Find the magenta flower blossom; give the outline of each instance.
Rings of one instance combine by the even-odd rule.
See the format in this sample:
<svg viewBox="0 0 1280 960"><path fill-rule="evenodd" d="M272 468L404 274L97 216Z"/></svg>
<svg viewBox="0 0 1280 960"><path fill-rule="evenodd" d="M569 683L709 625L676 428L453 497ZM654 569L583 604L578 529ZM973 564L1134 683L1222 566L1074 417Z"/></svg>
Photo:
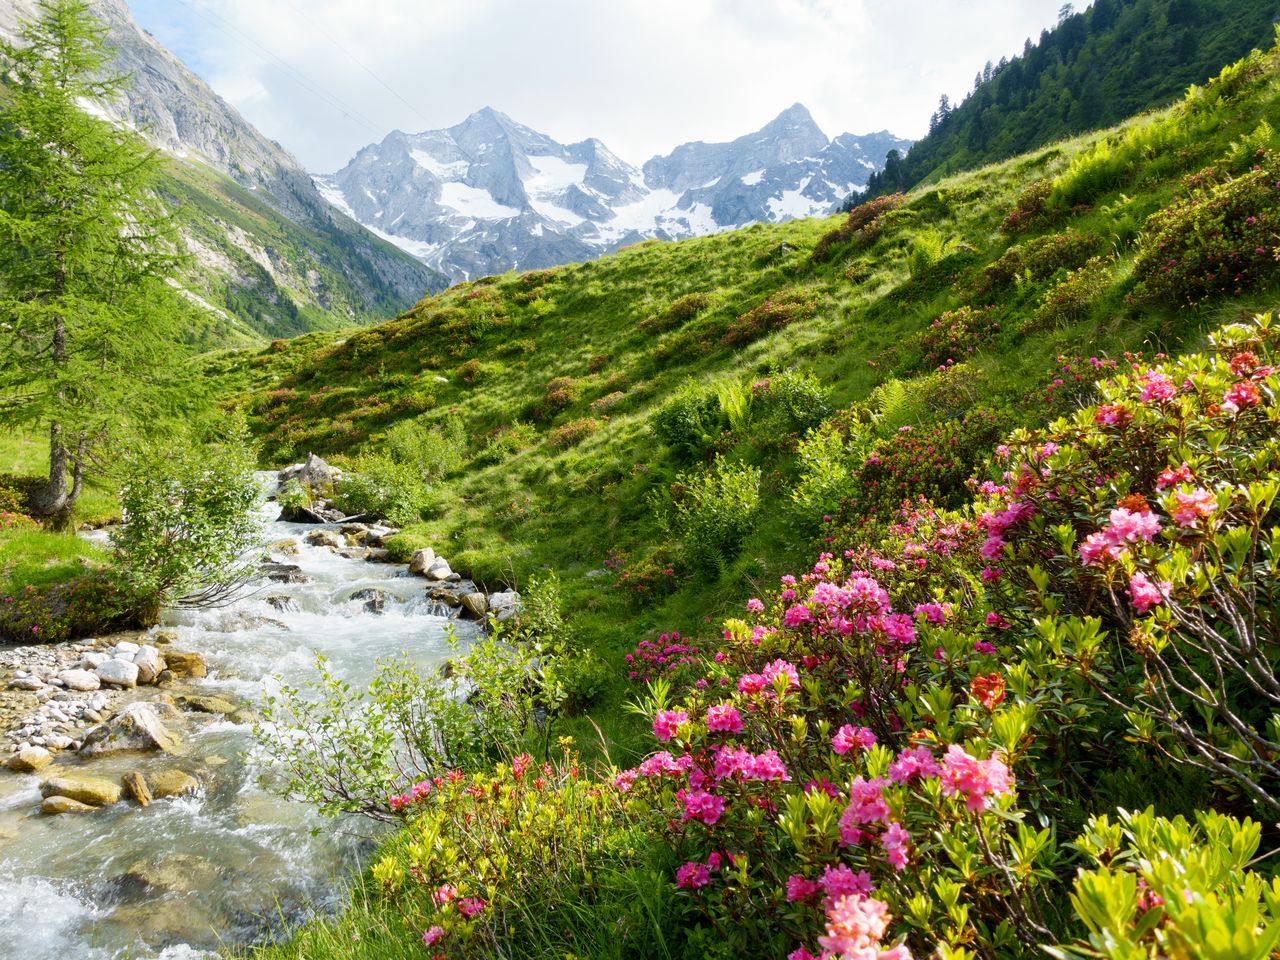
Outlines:
<svg viewBox="0 0 1280 960"><path fill-rule="evenodd" d="M1135 612L1139 614L1144 614L1152 607L1163 603L1171 587L1168 581L1152 583L1143 573L1139 572L1132 575L1128 590Z"/></svg>
<svg viewBox="0 0 1280 960"><path fill-rule="evenodd" d="M695 819L709 826L713 825L720 819L727 803L724 798L710 793L704 790L691 790L684 793L684 816L686 820Z"/></svg>
<svg viewBox="0 0 1280 960"><path fill-rule="evenodd" d="M458 900L458 910L465 918L472 918L482 913L486 906L486 901L480 898L473 897L469 897Z"/></svg>
<svg viewBox="0 0 1280 960"><path fill-rule="evenodd" d="M665 742L674 737L680 725L688 721L688 715L686 711L668 710L661 710L655 716L653 722L653 731L658 740Z"/></svg>
<svg viewBox="0 0 1280 960"><path fill-rule="evenodd" d="M953 744L948 749L942 760L941 782L943 794L949 796L963 796L968 810L980 812L986 809L988 796L1010 793L1012 789L1011 777L1008 768L1000 759L993 757L986 760L979 760L968 754L962 747Z"/></svg>
<svg viewBox="0 0 1280 960"><path fill-rule="evenodd" d="M445 932L443 928L437 925L433 925L423 932L422 939L423 943L427 946L432 946L439 942L445 936Z"/></svg>
<svg viewBox="0 0 1280 960"><path fill-rule="evenodd" d="M832 738L832 750L840 755L844 755L855 747L863 751L868 750L876 744L876 737L873 731L865 727L856 727L846 724L841 727Z"/></svg>
<svg viewBox="0 0 1280 960"><path fill-rule="evenodd" d="M884 952L879 949L891 918L886 904L881 901L856 895L838 898L829 909L825 935L818 937L818 943L833 956L837 956L850 960L910 960L910 954L903 945Z"/></svg>
<svg viewBox="0 0 1280 960"><path fill-rule="evenodd" d="M1158 370L1150 370L1138 378L1141 384L1140 397L1143 403L1153 403L1162 404L1172 399L1177 394L1177 387L1168 376Z"/></svg>
<svg viewBox="0 0 1280 960"><path fill-rule="evenodd" d="M883 794L883 789L889 783L885 779L877 778L867 781L860 774L850 786L850 801L840 819L839 828L842 842L850 846L859 844L864 836L863 826L887 821L889 812L888 806Z"/></svg>
<svg viewBox="0 0 1280 960"><path fill-rule="evenodd" d="M1261 396L1256 385L1249 381L1242 381L1234 384L1225 392L1222 408L1234 414L1242 410L1257 406L1261 400Z"/></svg>
<svg viewBox="0 0 1280 960"><path fill-rule="evenodd" d="M784 781L790 779L787 769L775 750L769 749L753 758L742 768L743 778L764 781Z"/></svg>
<svg viewBox="0 0 1280 960"><path fill-rule="evenodd" d="M902 871L909 864L907 850L910 844L910 835L898 822L892 822L880 837L880 842L885 852L887 862L897 871Z"/></svg>
<svg viewBox="0 0 1280 960"><path fill-rule="evenodd" d="M1173 505L1170 512L1176 522L1182 526L1195 526L1200 519L1212 516L1217 506L1217 500L1213 493L1202 488L1197 488L1187 493L1178 492L1173 495Z"/></svg>
<svg viewBox="0 0 1280 960"><path fill-rule="evenodd" d="M746 608L749 613L759 613L763 612L765 608L763 602L757 598L752 598L747 601Z"/></svg>
<svg viewBox="0 0 1280 960"><path fill-rule="evenodd" d="M740 733L743 729L743 722L739 711L730 704L719 704L708 707L706 714L706 721L707 729L713 732Z"/></svg>
<svg viewBox="0 0 1280 960"><path fill-rule="evenodd" d="M788 878L786 885L786 897L788 902L807 902L815 899L822 889L819 883L797 875L793 875Z"/></svg>
<svg viewBox="0 0 1280 960"><path fill-rule="evenodd" d="M771 688L775 686L775 681L781 677L786 677L786 687L788 691L798 690L800 686L798 671L795 665L784 660L778 659L767 665L762 674L765 683Z"/></svg>
<svg viewBox="0 0 1280 960"><path fill-rule="evenodd" d="M922 746L902 750L895 761L888 768L889 778L897 783L909 783L916 779L938 776L942 771L929 748Z"/></svg>
<svg viewBox="0 0 1280 960"><path fill-rule="evenodd" d="M676 871L676 884L678 888L693 890L707 885L710 881L710 871L704 863L690 861L679 867Z"/></svg>
<svg viewBox="0 0 1280 960"><path fill-rule="evenodd" d="M870 894L875 889L869 874L865 869L855 874L846 864L827 865L818 883L826 897L833 901L845 896Z"/></svg>

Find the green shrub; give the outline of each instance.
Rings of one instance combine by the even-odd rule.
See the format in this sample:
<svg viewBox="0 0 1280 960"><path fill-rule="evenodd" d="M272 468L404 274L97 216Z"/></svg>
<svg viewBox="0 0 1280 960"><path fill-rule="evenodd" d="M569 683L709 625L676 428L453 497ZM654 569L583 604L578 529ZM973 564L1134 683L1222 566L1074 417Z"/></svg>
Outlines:
<svg viewBox="0 0 1280 960"><path fill-rule="evenodd" d="M985 311L966 306L945 312L931 323L929 327L920 334L920 344L922 351L921 365L925 368L930 369L965 358L990 341L1000 327Z"/></svg>
<svg viewBox="0 0 1280 960"><path fill-rule="evenodd" d="M538 434L536 428L529 424L518 420L506 427L501 429L490 437L472 461L477 465L482 466L500 463L512 455L530 447L536 442Z"/></svg>
<svg viewBox="0 0 1280 960"><path fill-rule="evenodd" d="M424 508L427 504L429 492L418 469L408 464L398 462L381 453L365 453L354 459L335 485L333 501L336 507L349 515L361 515L382 519L396 526L403 526L421 519Z"/></svg>
<svg viewBox="0 0 1280 960"><path fill-rule="evenodd" d="M664 519L673 533L680 538L683 560L692 569L706 573L721 573L736 556L740 547L753 528L759 507L761 471L758 467L730 463L719 457L707 470L680 475L672 486L672 503Z"/></svg>
<svg viewBox="0 0 1280 960"><path fill-rule="evenodd" d="M1019 326L1019 331L1025 333L1041 330L1050 330L1063 325L1084 319L1092 307L1110 288L1112 260L1096 256L1079 268L1068 273L1063 280L1046 291L1034 315L1023 320Z"/></svg>
<svg viewBox="0 0 1280 960"><path fill-rule="evenodd" d="M905 196L899 193L878 197L858 205L851 210L845 222L839 227L820 238L810 256L811 263L829 262L838 246L854 240L853 249L864 249L872 244L881 232L885 215L905 202Z"/></svg>
<svg viewBox="0 0 1280 960"><path fill-rule="evenodd" d="M792 288L768 296L730 323L721 338L722 345L740 345L749 343L768 333L781 329L793 323L812 317L817 313L822 301L821 295L812 290Z"/></svg>
<svg viewBox="0 0 1280 960"><path fill-rule="evenodd" d="M756 434L776 440L803 433L815 427L831 415L830 392L811 372L779 371L772 373L765 379L752 384L751 391Z"/></svg>
<svg viewBox="0 0 1280 960"><path fill-rule="evenodd" d="M934 227L929 227L915 233L908 248L906 262L909 275L913 280L918 280L933 270L939 263L959 250L960 242L957 238L945 236Z"/></svg>
<svg viewBox="0 0 1280 960"><path fill-rule="evenodd" d="M724 426L719 398L716 392L700 386L691 379L684 382L652 417L651 428L658 440L667 446L680 461L691 462L704 456L719 436Z"/></svg>
<svg viewBox="0 0 1280 960"><path fill-rule="evenodd" d="M460 417L455 415L447 417L442 423L418 420L402 421L394 425L383 438L382 449L388 457L398 463L411 467L428 483L436 481L461 468L466 458L468 440L465 428Z"/></svg>
<svg viewBox="0 0 1280 960"><path fill-rule="evenodd" d="M593 417L577 418L553 429L547 434L546 443L554 449L563 449L576 445L601 428L603 421Z"/></svg>
<svg viewBox="0 0 1280 960"><path fill-rule="evenodd" d="M711 297L704 293L696 292L681 296L674 301L663 311L640 322L639 329L647 333L660 333L683 325L703 311L711 302Z"/></svg>
<svg viewBox="0 0 1280 960"><path fill-rule="evenodd" d="M547 383L543 393L542 408L546 416L564 409L576 402L581 392L582 386L580 382L571 377L557 377Z"/></svg>
<svg viewBox="0 0 1280 960"><path fill-rule="evenodd" d="M1137 285L1132 295L1137 301L1161 301L1177 305L1191 305L1216 295L1236 295L1273 277L1278 269L1274 251L1280 226L1280 161L1269 154L1256 169L1242 176L1200 186L1148 219L1133 270Z"/></svg>
<svg viewBox="0 0 1280 960"><path fill-rule="evenodd" d="M27 514L29 507L29 497L46 482L44 478L0 473L0 513Z"/></svg>
<svg viewBox="0 0 1280 960"><path fill-rule="evenodd" d="M1064 232L1034 239L1012 248L983 271L983 289L987 292L1000 291L1018 278L1041 280L1048 278L1061 269L1075 269L1085 264L1097 250L1101 242L1096 236L1069 229Z"/></svg>
<svg viewBox="0 0 1280 960"><path fill-rule="evenodd" d="M1043 178L1032 183L1017 197L1013 207L1000 223L1000 231L1008 235L1017 235L1042 227L1048 223L1047 202L1052 190L1052 182Z"/></svg>

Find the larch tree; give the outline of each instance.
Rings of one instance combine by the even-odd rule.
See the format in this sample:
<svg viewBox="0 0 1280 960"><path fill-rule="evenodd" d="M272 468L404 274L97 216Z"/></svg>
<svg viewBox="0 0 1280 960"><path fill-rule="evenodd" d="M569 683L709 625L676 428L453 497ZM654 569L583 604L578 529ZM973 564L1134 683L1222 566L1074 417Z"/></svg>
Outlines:
<svg viewBox="0 0 1280 960"><path fill-rule="evenodd" d="M173 379L182 302L169 284L182 258L168 214L152 188L162 160L133 132L100 116L103 105L115 102L128 78L107 74L110 52L103 27L82 0L41 0L37 19L22 24L16 44L0 44L5 72L0 90L0 426L48 433L49 479L30 496L30 513L57 525L66 523L87 475L110 461L111 442L128 427L156 420L165 382Z"/></svg>

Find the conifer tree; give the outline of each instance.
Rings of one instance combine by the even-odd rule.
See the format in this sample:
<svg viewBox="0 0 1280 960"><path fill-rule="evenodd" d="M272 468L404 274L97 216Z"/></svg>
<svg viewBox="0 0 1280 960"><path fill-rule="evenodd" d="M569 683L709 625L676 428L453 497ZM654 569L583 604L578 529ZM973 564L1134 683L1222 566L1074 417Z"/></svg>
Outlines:
<svg viewBox="0 0 1280 960"><path fill-rule="evenodd" d="M181 260L169 217L151 187L161 161L133 132L94 114L118 97L127 78L105 74L110 55L104 29L82 0L41 0L36 19L20 26L17 44L0 44L5 71L0 101L0 425L47 431L50 445L48 482L31 496L30 511L59 525L67 520L87 474L104 461L112 438L129 424L155 419L157 390L173 364L180 300L167 284Z"/></svg>

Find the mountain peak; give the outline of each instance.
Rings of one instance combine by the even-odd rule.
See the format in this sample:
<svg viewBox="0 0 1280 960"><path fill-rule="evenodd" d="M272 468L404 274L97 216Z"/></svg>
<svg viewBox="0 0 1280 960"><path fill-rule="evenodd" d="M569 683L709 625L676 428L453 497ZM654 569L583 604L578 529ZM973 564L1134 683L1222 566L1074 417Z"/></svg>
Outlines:
<svg viewBox="0 0 1280 960"><path fill-rule="evenodd" d="M775 137L797 138L808 141L820 138L822 142L819 148L827 143L826 136L816 123L808 109L798 101L784 110L758 132Z"/></svg>

